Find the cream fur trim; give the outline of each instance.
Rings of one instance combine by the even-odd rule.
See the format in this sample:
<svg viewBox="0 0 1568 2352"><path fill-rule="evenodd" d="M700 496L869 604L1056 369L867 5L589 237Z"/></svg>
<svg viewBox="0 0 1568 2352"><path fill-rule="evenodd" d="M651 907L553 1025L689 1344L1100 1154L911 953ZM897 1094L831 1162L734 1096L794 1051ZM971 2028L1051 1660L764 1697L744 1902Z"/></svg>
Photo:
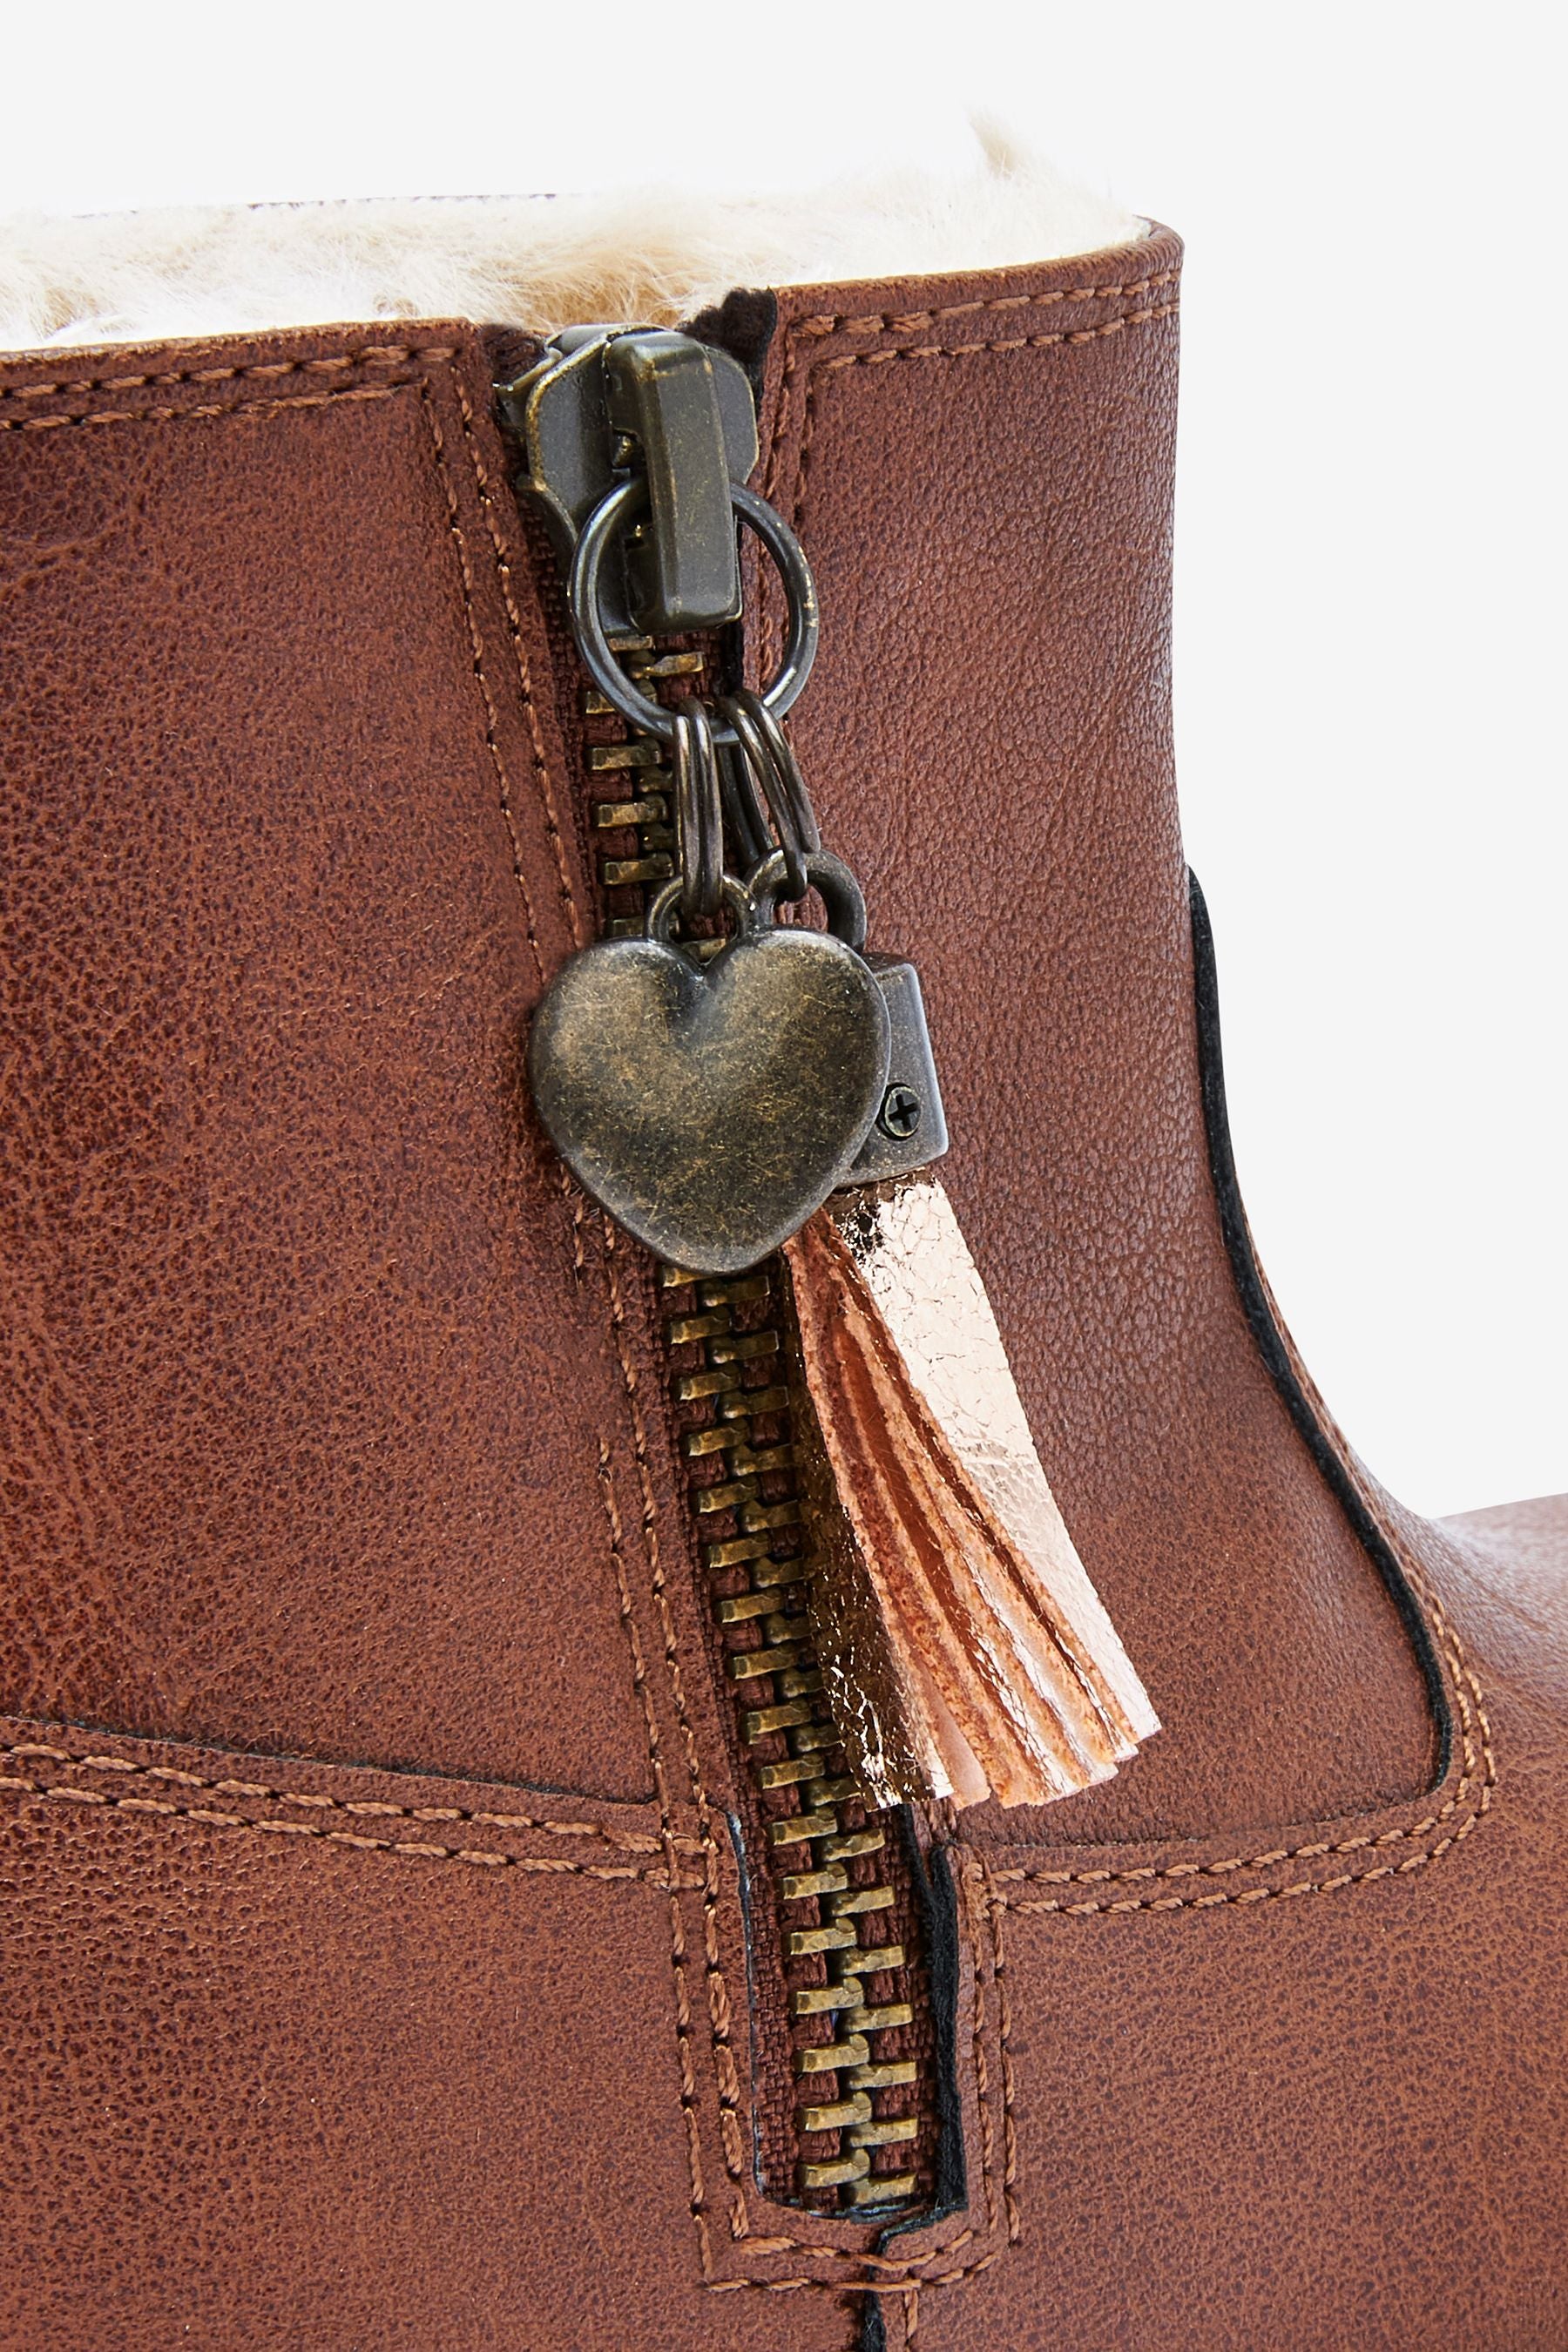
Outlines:
<svg viewBox="0 0 1568 2352"><path fill-rule="evenodd" d="M997 268L1076 256L1142 236L1147 226L1108 199L1090 195L990 130L981 131L984 160L973 174L947 181L914 172L868 184L847 183L817 194L731 198L669 190L551 197L388 200L55 218L24 215L0 225L0 349L142 341L381 319L458 318L546 333L582 320L678 324L739 287L824 284Z"/></svg>

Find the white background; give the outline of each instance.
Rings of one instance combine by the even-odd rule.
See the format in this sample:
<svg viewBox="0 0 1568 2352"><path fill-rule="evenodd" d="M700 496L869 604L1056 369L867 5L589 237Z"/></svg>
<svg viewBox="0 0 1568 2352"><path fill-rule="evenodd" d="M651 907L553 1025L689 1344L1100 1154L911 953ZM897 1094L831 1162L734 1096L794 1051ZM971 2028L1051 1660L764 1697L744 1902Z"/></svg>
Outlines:
<svg viewBox="0 0 1568 2352"><path fill-rule="evenodd" d="M1237 1160L1262 1255L1306 1356L1358 1447L1407 1500L1436 1513L1568 1486L1568 1276L1562 1175L1567 856L1563 739L1562 50L1550 8L1313 0L1313 5L584 5L164 7L6 10L0 208L79 211L158 203L563 189L668 176L731 186L801 184L912 161L965 163L971 109L989 110L1086 180L1178 226L1187 238L1177 604L1178 735L1187 839L1216 921Z"/></svg>

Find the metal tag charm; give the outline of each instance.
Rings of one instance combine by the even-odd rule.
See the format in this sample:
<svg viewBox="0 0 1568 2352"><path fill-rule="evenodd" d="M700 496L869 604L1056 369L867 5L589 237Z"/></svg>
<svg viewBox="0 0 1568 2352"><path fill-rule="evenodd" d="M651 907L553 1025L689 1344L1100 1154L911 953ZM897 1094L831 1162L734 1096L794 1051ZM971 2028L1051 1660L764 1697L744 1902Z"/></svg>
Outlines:
<svg viewBox="0 0 1568 2352"><path fill-rule="evenodd" d="M876 1183L926 1168L948 1151L948 1134L918 973L912 962L874 954L868 958L889 1013L890 1047L887 1083L877 1115L845 1181L852 1187Z"/></svg>

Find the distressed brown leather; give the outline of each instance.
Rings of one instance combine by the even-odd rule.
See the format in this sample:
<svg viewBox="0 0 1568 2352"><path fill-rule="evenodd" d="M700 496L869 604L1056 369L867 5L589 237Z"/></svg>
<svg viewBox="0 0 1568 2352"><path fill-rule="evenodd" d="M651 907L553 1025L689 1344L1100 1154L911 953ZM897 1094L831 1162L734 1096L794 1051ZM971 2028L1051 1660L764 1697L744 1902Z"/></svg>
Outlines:
<svg viewBox="0 0 1568 2352"><path fill-rule="evenodd" d="M1567 1507L1423 1527L1372 1489L1291 1367L1271 1362L1223 1228L1210 1160L1168 730L1169 527L1179 247L1163 231L1122 252L1003 275L784 293L765 357L761 485L802 532L823 596L823 653L793 728L829 837L863 876L876 941L920 962L955 1143L944 1173L987 1281L1056 1492L1166 1727L1115 1783L1043 1813L941 1819L963 1923L954 2050L965 2205L888 2242L761 2191L749 2154L756 2079L728 1723L713 1689L639 1257L584 1213L534 1129L519 1078L528 1010L592 917L571 664L552 568L511 503L481 340L463 327L358 329L10 362L0 375L6 1087L0 1162L8 1333L0 1821L6 2177L0 2343L10 2347L756 2346L951 2347L1558 2346L1566 2343L1563 1787Z"/></svg>

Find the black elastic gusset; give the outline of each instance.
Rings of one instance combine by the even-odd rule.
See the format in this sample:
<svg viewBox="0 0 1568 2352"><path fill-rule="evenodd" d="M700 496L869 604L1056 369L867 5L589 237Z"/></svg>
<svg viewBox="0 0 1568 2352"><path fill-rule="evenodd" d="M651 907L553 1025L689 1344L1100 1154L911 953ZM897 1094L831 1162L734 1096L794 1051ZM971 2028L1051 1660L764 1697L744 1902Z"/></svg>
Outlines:
<svg viewBox="0 0 1568 2352"><path fill-rule="evenodd" d="M700 313L690 321L688 331L698 340L720 345L742 365L751 383L754 399L760 413L764 364L777 326L778 304L776 296L767 289L739 289L729 294L721 304Z"/></svg>
<svg viewBox="0 0 1568 2352"><path fill-rule="evenodd" d="M923 1926L934 2037L931 2068L937 2127L932 2201L918 2212L889 2225L879 2242L884 2248L903 2231L929 2226L964 2206L967 2197L961 2108L956 2077L956 2035L960 1950L956 1889L944 1846L933 1845L928 1857L921 1851L911 1808L905 1803L895 1811L900 1839Z"/></svg>
<svg viewBox="0 0 1568 2352"><path fill-rule="evenodd" d="M1237 1177L1225 1091L1216 965L1211 921L1197 877L1189 868L1188 875L1201 1088L1210 1167L1221 1225L1239 1298L1256 1344L1299 1433L1394 1601L1421 1666L1440 1737L1439 1777L1447 1769L1453 1741L1452 1714L1431 1635L1399 1560L1357 1491L1298 1379L1259 1273Z"/></svg>
<svg viewBox="0 0 1568 2352"><path fill-rule="evenodd" d="M880 2297L872 2292L865 2295L858 2352L886 2352L887 2338Z"/></svg>

